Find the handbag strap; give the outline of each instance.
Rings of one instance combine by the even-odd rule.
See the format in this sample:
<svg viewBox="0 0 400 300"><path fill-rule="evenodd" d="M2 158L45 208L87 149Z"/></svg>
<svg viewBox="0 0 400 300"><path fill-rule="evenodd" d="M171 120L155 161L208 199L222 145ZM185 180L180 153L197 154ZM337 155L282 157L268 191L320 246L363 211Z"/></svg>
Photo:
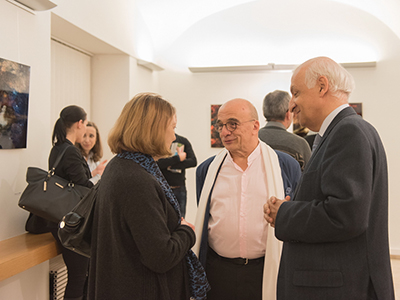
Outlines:
<svg viewBox="0 0 400 300"><path fill-rule="evenodd" d="M50 170L53 172L54 172L54 171L58 165L66 151L70 145L66 144L67 145L63 150L58 156L53 166Z"/></svg>

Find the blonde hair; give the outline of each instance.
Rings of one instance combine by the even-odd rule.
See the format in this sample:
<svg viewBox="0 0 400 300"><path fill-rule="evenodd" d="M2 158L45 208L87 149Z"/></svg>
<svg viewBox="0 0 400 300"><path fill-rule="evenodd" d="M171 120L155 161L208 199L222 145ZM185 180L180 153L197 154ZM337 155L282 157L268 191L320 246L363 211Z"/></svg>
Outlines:
<svg viewBox="0 0 400 300"><path fill-rule="evenodd" d="M110 132L108 138L108 144L112 152L116 154L126 151L135 152L139 152L153 156L163 157L171 155L170 151L170 147L166 145L166 129L176 112L174 107L167 101L157 94L151 93L139 93L130 101L125 105L121 113L114 126Z"/></svg>

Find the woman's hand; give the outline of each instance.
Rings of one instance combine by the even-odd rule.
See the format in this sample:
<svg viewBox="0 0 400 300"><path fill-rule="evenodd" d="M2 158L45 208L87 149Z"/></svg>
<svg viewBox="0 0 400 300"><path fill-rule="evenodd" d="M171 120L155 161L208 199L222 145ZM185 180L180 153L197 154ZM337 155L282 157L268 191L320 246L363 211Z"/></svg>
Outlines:
<svg viewBox="0 0 400 300"><path fill-rule="evenodd" d="M105 165L107 161L108 160L105 160L102 162L91 172L92 176L93 177L97 175L98 173L101 176L103 173L106 165Z"/></svg>
<svg viewBox="0 0 400 300"><path fill-rule="evenodd" d="M181 223L182 225L186 225L190 227L190 229L191 227L194 232L195 230L195 226L193 224L189 223L182 217L181 219Z"/></svg>

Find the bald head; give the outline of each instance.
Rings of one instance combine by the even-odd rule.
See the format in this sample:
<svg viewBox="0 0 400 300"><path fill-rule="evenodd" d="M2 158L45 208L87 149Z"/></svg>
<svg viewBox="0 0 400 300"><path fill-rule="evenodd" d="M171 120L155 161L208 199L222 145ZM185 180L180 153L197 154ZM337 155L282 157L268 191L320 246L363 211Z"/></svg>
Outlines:
<svg viewBox="0 0 400 300"><path fill-rule="evenodd" d="M258 120L258 114L256 109L253 104L249 101L244 99L239 98L235 98L235 99L230 100L225 103L221 106L219 110L218 115L225 110L231 110L235 111L240 115L247 117L250 119Z"/></svg>

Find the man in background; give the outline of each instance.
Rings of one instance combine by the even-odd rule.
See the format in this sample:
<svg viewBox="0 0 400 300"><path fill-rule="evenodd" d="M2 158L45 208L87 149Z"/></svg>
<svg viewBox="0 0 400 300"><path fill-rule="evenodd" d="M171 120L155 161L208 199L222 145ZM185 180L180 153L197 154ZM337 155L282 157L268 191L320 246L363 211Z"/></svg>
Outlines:
<svg viewBox="0 0 400 300"><path fill-rule="evenodd" d="M173 156L167 158L159 159L157 162L161 171L169 184L178 201L180 206L182 217L185 217L186 213L187 195L186 184L185 169L195 167L197 164L197 160L191 144L188 139L175 133L176 139L171 146L171 151L173 154Z"/></svg>
<svg viewBox="0 0 400 300"><path fill-rule="evenodd" d="M287 131L293 120L293 113L289 111L290 94L284 91L276 90L266 95L263 102L263 113L268 123L264 127L259 130L259 138L274 149L287 153L297 160L300 165L302 171L309 160L311 155L311 150L306 140L297 135Z"/></svg>
<svg viewBox="0 0 400 300"><path fill-rule="evenodd" d="M271 197L264 207L265 217L275 228L275 236L284 243L278 279L277 300L312 300L355 299L394 300L394 294L389 251L388 234L388 183L386 153L376 129L360 117L348 103L348 99L354 87L354 79L343 67L327 57L317 57L302 64L294 71L291 82L292 99L290 105L290 111L297 115L300 124L318 133L314 142L315 148L292 200L285 201L278 197Z"/></svg>

